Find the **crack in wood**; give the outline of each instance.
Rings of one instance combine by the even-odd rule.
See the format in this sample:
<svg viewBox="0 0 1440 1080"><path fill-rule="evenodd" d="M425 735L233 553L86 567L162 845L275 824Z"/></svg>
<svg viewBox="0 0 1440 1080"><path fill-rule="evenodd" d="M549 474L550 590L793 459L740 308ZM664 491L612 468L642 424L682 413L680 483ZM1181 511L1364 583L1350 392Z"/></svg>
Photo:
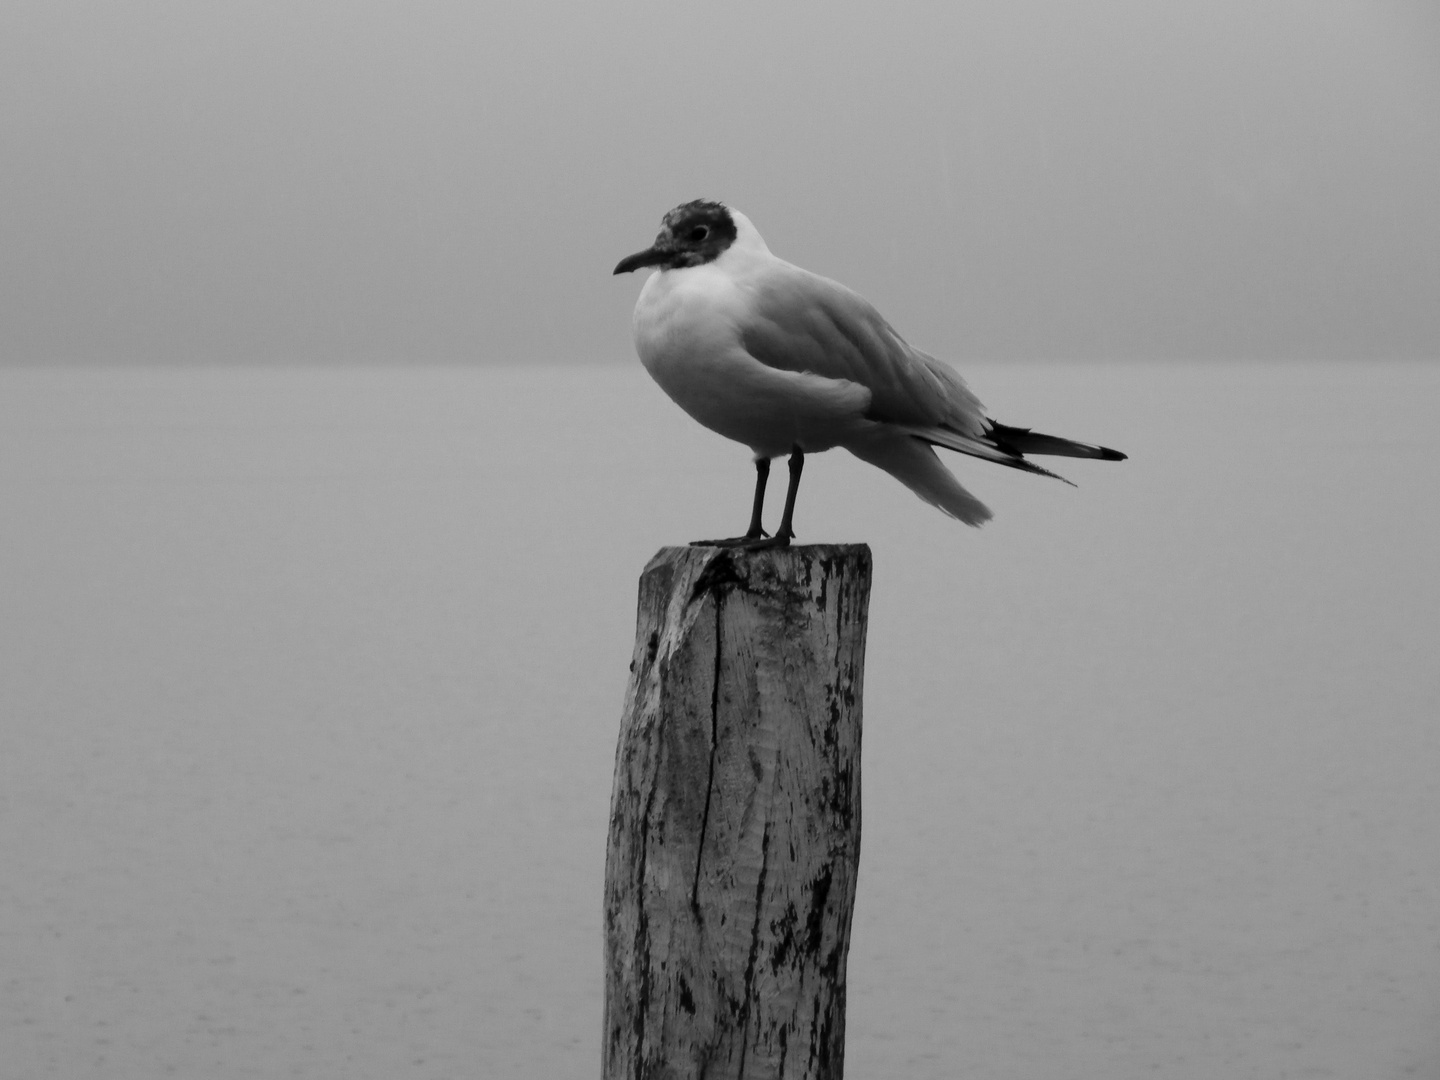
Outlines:
<svg viewBox="0 0 1440 1080"><path fill-rule="evenodd" d="M703 922L703 915L698 900L699 885L702 869L713 792L716 760L718 749L718 718L723 656L723 592L717 591L715 595L715 609L713 673L710 708L711 727L707 785L691 892L691 907L697 921Z"/></svg>
<svg viewBox="0 0 1440 1080"><path fill-rule="evenodd" d="M634 1026L637 1042L636 1050L634 1080L642 1080L645 1059L646 1023L651 987L649 920L646 908L646 878L649 824L658 785L652 782L639 825L639 853L637 861L636 888L638 899L634 955L638 984Z"/></svg>
<svg viewBox="0 0 1440 1080"><path fill-rule="evenodd" d="M751 941L744 978L744 996L742 1000L739 1021L741 1036L741 1056L736 1080L743 1080L746 1060L750 1043L749 1020L754 999L754 980L757 956L760 948L760 926L764 909L763 900L768 867L768 858L770 835L770 823L768 818L762 832L761 861L755 896L755 916L751 932Z"/></svg>

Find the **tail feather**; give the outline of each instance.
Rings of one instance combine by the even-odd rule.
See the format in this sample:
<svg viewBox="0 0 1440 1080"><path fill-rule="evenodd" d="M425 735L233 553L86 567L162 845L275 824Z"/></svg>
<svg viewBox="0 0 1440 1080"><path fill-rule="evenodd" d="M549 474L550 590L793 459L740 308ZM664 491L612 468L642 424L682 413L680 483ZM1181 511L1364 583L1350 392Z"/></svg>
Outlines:
<svg viewBox="0 0 1440 1080"><path fill-rule="evenodd" d="M1069 480L1024 458L1017 452L999 445L988 439L975 438L955 432L947 428L934 427L924 428L907 427L897 429L925 442L1019 470L1056 479L1075 487Z"/></svg>
<svg viewBox="0 0 1440 1080"><path fill-rule="evenodd" d="M989 419L987 435L997 448L1014 455L1033 454L1109 460L1126 460L1127 454L1105 447L1034 432L1030 429L1004 425Z"/></svg>
<svg viewBox="0 0 1440 1080"><path fill-rule="evenodd" d="M977 527L992 518L991 511L963 487L942 463L927 442L898 429L891 429L868 438L846 443L846 448L861 459L882 469L903 483L922 499L962 522Z"/></svg>
<svg viewBox="0 0 1440 1080"><path fill-rule="evenodd" d="M978 526L992 518L991 511L962 486L934 453L934 445L1018 469L1072 483L1024 458L1025 453L1106 460L1125 460L1128 455L1106 447L1073 441L987 420L988 427L982 437L967 435L946 427L921 427L878 423L867 435L847 441L843 445L861 459L893 475L925 501L967 524Z"/></svg>

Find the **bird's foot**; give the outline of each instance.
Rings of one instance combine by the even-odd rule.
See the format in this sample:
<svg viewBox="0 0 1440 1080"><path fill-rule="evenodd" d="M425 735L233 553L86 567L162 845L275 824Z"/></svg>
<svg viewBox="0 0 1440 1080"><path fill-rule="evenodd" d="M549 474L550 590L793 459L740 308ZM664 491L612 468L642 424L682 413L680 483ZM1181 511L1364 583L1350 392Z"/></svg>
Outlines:
<svg viewBox="0 0 1440 1080"><path fill-rule="evenodd" d="M791 536L769 536L763 534L759 536L745 536L723 539L693 541L689 546L711 546L744 550L762 550L787 547L790 542Z"/></svg>

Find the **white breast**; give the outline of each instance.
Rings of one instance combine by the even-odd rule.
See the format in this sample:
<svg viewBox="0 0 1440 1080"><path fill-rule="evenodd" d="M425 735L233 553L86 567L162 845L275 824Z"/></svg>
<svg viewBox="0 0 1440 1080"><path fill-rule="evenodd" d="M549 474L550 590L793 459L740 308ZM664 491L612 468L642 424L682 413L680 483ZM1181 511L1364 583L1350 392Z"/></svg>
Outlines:
<svg viewBox="0 0 1440 1080"><path fill-rule="evenodd" d="M749 354L743 346L743 328L748 312L748 272L756 257L771 258L762 245L761 252L729 250L714 262L695 267L655 272L645 284L634 312L636 350L648 372L673 400L702 425L750 447L758 456L773 457L787 454L796 447L815 452L835 446L855 431L870 400L870 392L857 384L768 367Z"/></svg>

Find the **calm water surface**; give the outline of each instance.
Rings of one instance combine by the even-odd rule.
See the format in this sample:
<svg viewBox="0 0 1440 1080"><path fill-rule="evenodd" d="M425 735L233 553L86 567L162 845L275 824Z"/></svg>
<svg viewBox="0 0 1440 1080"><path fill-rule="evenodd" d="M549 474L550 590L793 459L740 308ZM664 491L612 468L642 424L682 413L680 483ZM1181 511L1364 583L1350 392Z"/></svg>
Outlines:
<svg viewBox="0 0 1440 1080"><path fill-rule="evenodd" d="M600 882L613 748L630 649L637 573L659 546L744 527L752 474L744 451L691 425L636 370L0 372L0 1075L31 1078L278 1077L594 1077L600 1062ZM971 382L999 418L1127 449L1125 464L1061 463L1078 488L951 458L998 518L982 532L956 525L841 451L810 459L797 519L802 541L869 541L876 563L865 707L864 848L851 962L847 1075L858 1078L1440 1077L1440 366L970 367Z"/></svg>

